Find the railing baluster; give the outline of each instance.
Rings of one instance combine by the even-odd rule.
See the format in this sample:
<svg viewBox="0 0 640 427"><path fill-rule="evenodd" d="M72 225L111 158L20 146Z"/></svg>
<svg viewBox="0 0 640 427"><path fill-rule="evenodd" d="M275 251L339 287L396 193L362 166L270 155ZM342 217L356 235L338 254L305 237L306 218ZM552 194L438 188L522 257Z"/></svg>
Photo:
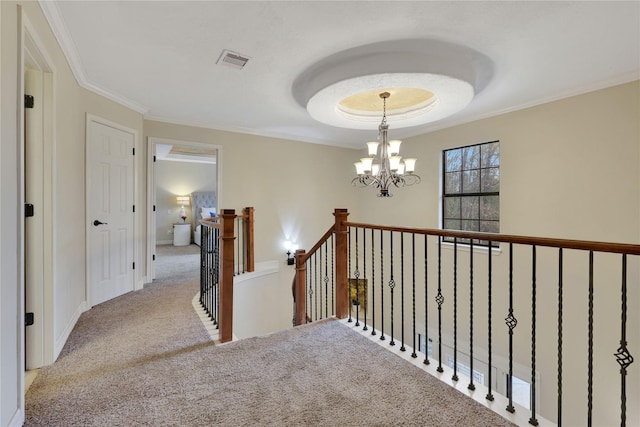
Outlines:
<svg viewBox="0 0 640 427"><path fill-rule="evenodd" d="M405 342L405 316L404 305L405 307L404 300L404 234L402 231L400 234L401 239L400 243L401 249L401 344L400 351L406 351Z"/></svg>
<svg viewBox="0 0 640 427"><path fill-rule="evenodd" d="M413 344L412 342L413 351L411 355L412 358L417 358L416 347L416 287L415 264L415 233L412 233L412 322L413 330L412 328Z"/></svg>
<svg viewBox="0 0 640 427"><path fill-rule="evenodd" d="M428 356L429 339L428 328L428 254L428 237L425 233L424 238L424 294L425 312L425 332L424 336L425 344L425 357L423 363L429 366L430 362Z"/></svg>
<svg viewBox="0 0 640 427"><path fill-rule="evenodd" d="M368 287L366 270L367 272L366 263L366 229L362 228L363 239L363 289L364 301L361 302L364 308L364 321L363 332L368 330L367 322L368 300L369 291ZM365 284L367 288L364 288Z"/></svg>
<svg viewBox="0 0 640 427"><path fill-rule="evenodd" d="M381 333L380 340L385 341L384 328L384 268L384 254L383 235L383 231L381 228L380 233L380 284L381 306Z"/></svg>
<svg viewBox="0 0 640 427"><path fill-rule="evenodd" d="M320 308L320 304L318 292L318 264L317 251L314 255L314 272L313 276L314 288L314 295L315 311L316 315L315 320L322 319L322 314Z"/></svg>
<svg viewBox="0 0 640 427"><path fill-rule="evenodd" d="M352 290L351 271L351 231L352 227L349 227L348 230L348 286L349 300L349 304L348 313L349 311L348 323L351 323L353 321L352 316L352 307L353 305L351 300Z"/></svg>
<svg viewBox="0 0 640 427"><path fill-rule="evenodd" d="M531 344L531 389L530 393L531 401L531 416L528 423L537 427L538 423L536 417L536 380L535 376L536 362L536 285L536 247L534 244L532 247L532 309Z"/></svg>
<svg viewBox="0 0 640 427"><path fill-rule="evenodd" d="M508 358L509 370L507 388L508 405L506 409L509 413L514 413L515 409L513 405L513 330L517 325L517 320L513 314L513 245L511 242L509 245L509 311L508 316L504 319L509 329L509 354Z"/></svg>
<svg viewBox="0 0 640 427"><path fill-rule="evenodd" d="M356 321L355 326L360 326L359 319L360 300L359 295L359 289L360 291L359 282L359 278L360 274L359 269L359 258L358 235L358 228L355 228L355 264L356 268L354 272L355 282L355 296L356 310L355 308L356 314Z"/></svg>
<svg viewBox="0 0 640 427"><path fill-rule="evenodd" d="M593 251L589 251L589 278L588 301L588 367L587 390L588 399L587 404L587 426L592 427L593 392L593 301L594 294L593 257Z"/></svg>
<svg viewBox="0 0 640 427"><path fill-rule="evenodd" d="M454 250L453 273L453 290L454 294L453 309L454 309L453 314L454 346L454 355L453 372L452 381L458 381L457 368L457 238L454 238Z"/></svg>
<svg viewBox="0 0 640 427"><path fill-rule="evenodd" d="M474 365L473 346L473 318L474 320L473 311L473 284L473 255L474 249L473 238L470 241L470 382L467 388L470 390L475 390L473 370Z"/></svg>
<svg viewBox="0 0 640 427"><path fill-rule="evenodd" d="M372 286L371 290L372 302L371 306L372 308L372 328L371 335L374 336L376 335L375 320L375 233L374 229L371 229L371 263L372 275L371 282Z"/></svg>
<svg viewBox="0 0 640 427"><path fill-rule="evenodd" d="M443 372L442 361L442 316L441 312L444 299L441 292L441 245L442 241L441 237L438 237L438 291L435 299L438 305L438 361L439 365L437 371L441 373Z"/></svg>
<svg viewBox="0 0 640 427"><path fill-rule="evenodd" d="M328 298L329 300L328 285L329 280L328 273L328 254L329 250L327 241L324 245L325 249L325 274L324 278L325 290L325 317L329 318L328 307Z"/></svg>
<svg viewBox="0 0 640 427"><path fill-rule="evenodd" d="M332 314L335 314L335 275L334 271L335 249L334 236L335 235L331 234L331 248L332 252L331 261L331 271L332 293Z"/></svg>
<svg viewBox="0 0 640 427"><path fill-rule="evenodd" d="M323 292L323 282L320 278L322 274L322 263L323 259L322 246L320 246L319 251L319 274L318 278L319 290L319 308L320 318L326 318L322 314Z"/></svg>
<svg viewBox="0 0 640 427"><path fill-rule="evenodd" d="M490 240L488 243L488 310L488 392L486 396L486 400L493 401L494 397L492 393L492 243Z"/></svg>
<svg viewBox="0 0 640 427"><path fill-rule="evenodd" d="M621 297L621 333L620 346L614 355L620 366L621 388L621 425L622 427L626 426L626 382L627 368L634 360L627 348L626 333L627 309L627 255L623 253L622 260L622 274Z"/></svg>
<svg viewBox="0 0 640 427"><path fill-rule="evenodd" d="M562 427L562 368L563 364L562 360L563 346L563 249L560 247L558 257L558 357L557 380L557 421L558 427Z"/></svg>
<svg viewBox="0 0 640 427"><path fill-rule="evenodd" d="M393 240L393 230L390 233L390 279L388 285L390 289L390 304L391 308L390 313L391 322L390 323L390 341L389 346L395 346L394 335L394 289L396 284L394 278L393 259L394 261Z"/></svg>

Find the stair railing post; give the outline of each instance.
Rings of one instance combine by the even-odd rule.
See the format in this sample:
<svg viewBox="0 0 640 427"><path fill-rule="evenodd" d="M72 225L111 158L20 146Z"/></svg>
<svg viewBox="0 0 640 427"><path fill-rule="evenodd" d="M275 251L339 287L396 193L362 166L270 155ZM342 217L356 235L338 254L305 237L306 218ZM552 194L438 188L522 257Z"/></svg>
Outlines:
<svg viewBox="0 0 640 427"><path fill-rule="evenodd" d="M306 263L303 259L305 254L305 250L300 249L295 252L296 266L296 274L294 280L295 321L295 325L302 325L307 323L306 308Z"/></svg>
<svg viewBox="0 0 640 427"><path fill-rule="evenodd" d="M234 243L235 237L234 232L235 216L235 209L223 209L221 215L222 225L220 256L221 260L220 287L219 293L220 303L219 335L221 343L232 341L233 331L233 292L234 270Z"/></svg>
<svg viewBox="0 0 640 427"><path fill-rule="evenodd" d="M334 213L335 221L334 229L335 239L335 258L336 302L336 318L346 318L348 315L349 305L348 274L349 274L347 266L348 262L348 229L346 222L349 214L347 209L335 209Z"/></svg>
<svg viewBox="0 0 640 427"><path fill-rule="evenodd" d="M246 272L255 272L254 241L254 207L247 207L244 209L245 219L244 217L246 231L245 236L246 242L245 246L246 254Z"/></svg>

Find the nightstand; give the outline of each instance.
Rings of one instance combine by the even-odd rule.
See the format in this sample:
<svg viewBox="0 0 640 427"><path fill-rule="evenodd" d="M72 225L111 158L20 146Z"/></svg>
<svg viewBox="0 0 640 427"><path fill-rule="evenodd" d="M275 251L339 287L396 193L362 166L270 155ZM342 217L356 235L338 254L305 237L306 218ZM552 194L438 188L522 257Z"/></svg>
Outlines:
<svg viewBox="0 0 640 427"><path fill-rule="evenodd" d="M173 225L173 246L185 246L190 244L191 238L191 223L177 223Z"/></svg>

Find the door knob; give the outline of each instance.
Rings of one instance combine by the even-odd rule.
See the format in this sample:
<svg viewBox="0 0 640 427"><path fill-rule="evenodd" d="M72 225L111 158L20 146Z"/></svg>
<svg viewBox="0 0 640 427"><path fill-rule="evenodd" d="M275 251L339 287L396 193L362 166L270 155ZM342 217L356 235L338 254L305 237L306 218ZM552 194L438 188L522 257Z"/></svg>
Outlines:
<svg viewBox="0 0 640 427"><path fill-rule="evenodd" d="M104 223L98 220L94 220L93 225L96 226L103 225L107 225L107 223Z"/></svg>

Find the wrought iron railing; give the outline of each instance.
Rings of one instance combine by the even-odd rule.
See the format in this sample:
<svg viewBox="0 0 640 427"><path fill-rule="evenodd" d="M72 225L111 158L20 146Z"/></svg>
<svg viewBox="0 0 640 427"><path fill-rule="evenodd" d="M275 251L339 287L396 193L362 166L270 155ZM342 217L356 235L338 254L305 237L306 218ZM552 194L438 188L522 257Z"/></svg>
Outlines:
<svg viewBox="0 0 640 427"><path fill-rule="evenodd" d="M464 356L470 374L475 371L474 360L486 363L486 400L494 401L496 359L504 360L506 410L513 413L516 409L513 399L514 365L527 368L530 394L528 424L537 425L540 416L559 423L590 425L627 424L627 377L633 360L628 343L627 320L630 313L638 314L638 300L628 300L631 290L636 296L639 288L640 245L607 243L431 229L394 227L348 222L346 210L335 210L335 224L308 253L301 249L296 255L297 270L294 284L296 304L295 325L334 315L345 318L394 346L399 342L401 352L410 349L413 359L421 352L425 364L438 363L437 372L444 372L443 363L452 366L452 381L459 381L460 356ZM451 345L452 363L444 362L443 345L445 341ZM619 410L611 410L610 396L617 390ZM469 374L467 389L476 390L474 375ZM473 247L476 241L491 242L486 248ZM618 342L609 337L616 328L620 331ZM619 374L619 386L611 388L612 378ZM434 340L434 349L427 351L428 342ZM500 243L500 249L491 249L492 243ZM444 237L453 239L453 243L442 242ZM632 378L637 381L639 376L636 370ZM493 321L504 317L504 324Z"/></svg>
<svg viewBox="0 0 640 427"><path fill-rule="evenodd" d="M201 243L200 302L203 308L219 331L221 343L232 340L233 298L233 276L254 271L254 256L253 207L244 208L244 215L236 215L233 209L223 209L220 216L201 220Z"/></svg>

